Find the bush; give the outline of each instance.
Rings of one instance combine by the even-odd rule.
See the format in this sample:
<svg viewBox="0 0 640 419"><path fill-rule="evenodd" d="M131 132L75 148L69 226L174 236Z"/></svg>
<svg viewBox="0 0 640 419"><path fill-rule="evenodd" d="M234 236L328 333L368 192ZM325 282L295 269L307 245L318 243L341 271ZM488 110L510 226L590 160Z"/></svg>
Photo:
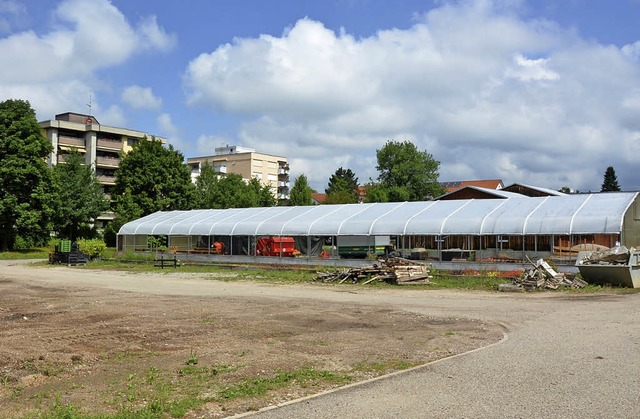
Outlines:
<svg viewBox="0 0 640 419"><path fill-rule="evenodd" d="M80 251L86 255L92 260L96 258L101 257L107 247L105 241L98 239L79 239L77 242Z"/></svg>
<svg viewBox="0 0 640 419"><path fill-rule="evenodd" d="M34 245L32 241L30 239L21 237L22 236L16 236L15 240L14 241L13 250L20 251L27 250L31 249Z"/></svg>

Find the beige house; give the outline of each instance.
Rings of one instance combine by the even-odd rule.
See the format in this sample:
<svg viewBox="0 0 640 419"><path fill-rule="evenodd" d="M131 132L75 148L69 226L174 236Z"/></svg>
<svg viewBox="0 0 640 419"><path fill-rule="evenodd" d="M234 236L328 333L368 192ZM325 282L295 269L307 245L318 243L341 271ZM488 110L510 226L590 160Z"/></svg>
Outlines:
<svg viewBox="0 0 640 419"><path fill-rule="evenodd" d="M144 132L130 129L106 126L99 123L96 118L90 115L69 112L56 115L54 120L49 120L38 122L44 131L45 136L50 140L53 146L53 150L48 159L48 164L52 166L63 162L72 149L85 155L85 164L90 166L101 184L106 198L110 199L111 190L115 183L115 170L119 167L121 155L127 153L139 141L146 139L150 140L152 136ZM110 212L101 215L96 222L96 227L101 228L107 222L114 218L114 214ZM153 137L157 140L166 142L165 138Z"/></svg>
<svg viewBox="0 0 640 419"><path fill-rule="evenodd" d="M223 175L230 173L241 175L246 182L255 177L264 185L270 187L275 197L280 201L286 201L290 198L289 190L290 186L289 167L286 157L257 153L252 147L228 146L215 148L215 155L199 157L188 158L187 163L191 171L192 178L194 182L200 174L202 166L207 163L213 167L218 174Z"/></svg>

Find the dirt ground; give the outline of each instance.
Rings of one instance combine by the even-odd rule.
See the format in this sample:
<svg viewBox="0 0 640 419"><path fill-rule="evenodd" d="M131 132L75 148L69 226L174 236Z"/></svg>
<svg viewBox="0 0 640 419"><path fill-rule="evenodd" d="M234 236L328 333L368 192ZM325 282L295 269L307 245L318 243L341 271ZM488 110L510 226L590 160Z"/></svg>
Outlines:
<svg viewBox="0 0 640 419"><path fill-rule="evenodd" d="M133 291L92 286L92 280L104 279L103 272L70 268L33 268L3 263L0 269L0 417L22 417L47 413L79 413L95 415L162 417L224 417L269 406L470 350L499 340L503 336L499 326L470 319L430 317L381 306L300 298L293 294L287 298L275 299L259 295L198 295L186 281L183 293L168 295L156 291L163 286L165 276L156 275L148 290ZM140 281L140 274L121 273L118 281ZM194 274L188 279L208 283L211 278ZM82 279L66 283L63 278L81 275Z"/></svg>

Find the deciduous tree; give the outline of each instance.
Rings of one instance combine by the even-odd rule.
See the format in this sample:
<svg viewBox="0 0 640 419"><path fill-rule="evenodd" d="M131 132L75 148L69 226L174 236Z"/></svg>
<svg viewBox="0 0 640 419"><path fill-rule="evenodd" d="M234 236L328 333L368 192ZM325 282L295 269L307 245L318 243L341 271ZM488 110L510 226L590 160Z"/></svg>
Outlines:
<svg viewBox="0 0 640 419"><path fill-rule="evenodd" d="M60 163L53 167L53 181L57 199L56 211L53 218L53 226L60 237L75 240L80 237L89 238L94 234L91 225L98 216L109 208L109 203L104 197L102 187L93 174L91 168L83 164L84 159L78 152L67 155L64 163Z"/></svg>
<svg viewBox="0 0 640 419"><path fill-rule="evenodd" d="M157 211L182 210L191 209L193 202L194 187L191 181L190 171L184 161L184 156L171 145L165 147L160 140L153 138L149 141L146 139L142 140L129 152L123 156L119 166L115 173L116 181L112 194L115 205L116 219L109 224L108 229L105 233L105 240L110 245L115 244L115 234L124 223Z"/></svg>
<svg viewBox="0 0 640 419"><path fill-rule="evenodd" d="M46 242L49 235L50 221L54 210L51 177L51 172L46 163L46 158L52 150L51 142L42 134L42 130L36 119L35 112L26 100L7 100L0 103L0 251L12 250L17 237L23 245L38 245Z"/></svg>
<svg viewBox="0 0 640 419"><path fill-rule="evenodd" d="M438 181L440 162L434 159L432 155L425 151L419 151L415 145L409 141L400 142L390 141L377 151L377 164L376 168L379 172L380 187L386 190L389 201L394 202L403 200L414 201L428 200L443 194L445 190Z"/></svg>
<svg viewBox="0 0 640 419"><path fill-rule="evenodd" d="M261 184L259 180L252 178L248 183L244 181L241 175L235 174L219 175L209 163L203 164L195 185L196 191L194 202L194 208L205 209L246 208L246 207L271 206L275 206L276 200L268 186Z"/></svg>

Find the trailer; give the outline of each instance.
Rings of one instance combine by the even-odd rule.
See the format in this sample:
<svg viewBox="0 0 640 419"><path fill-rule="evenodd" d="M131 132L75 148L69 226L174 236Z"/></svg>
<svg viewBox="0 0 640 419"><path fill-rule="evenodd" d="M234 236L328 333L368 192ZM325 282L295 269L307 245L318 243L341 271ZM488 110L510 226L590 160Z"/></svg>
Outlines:
<svg viewBox="0 0 640 419"><path fill-rule="evenodd" d="M256 243L256 254L259 256L271 256L292 257L300 253L295 248L295 241L293 237L287 237L270 236L266 237L260 237Z"/></svg>
<svg viewBox="0 0 640 419"><path fill-rule="evenodd" d="M364 258L372 256L377 256L386 254L393 249L390 236L337 236L337 246L338 256L345 258Z"/></svg>

